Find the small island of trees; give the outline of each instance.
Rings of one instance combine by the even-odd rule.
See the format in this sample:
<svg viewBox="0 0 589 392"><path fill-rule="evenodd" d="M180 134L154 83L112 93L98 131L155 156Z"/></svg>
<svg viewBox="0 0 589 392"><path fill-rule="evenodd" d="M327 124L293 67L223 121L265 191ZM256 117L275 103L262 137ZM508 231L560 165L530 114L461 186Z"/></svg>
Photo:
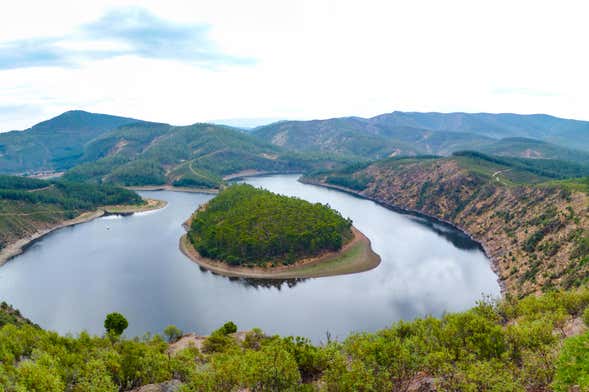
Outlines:
<svg viewBox="0 0 589 392"><path fill-rule="evenodd" d="M245 184L231 186L222 191L203 208L199 209L192 218L188 237L192 245L202 257L223 261L232 266L248 266L289 265L300 259L317 256L326 252L334 252L340 250L344 244L353 239L352 222L327 205L308 202L299 198L283 196Z"/></svg>

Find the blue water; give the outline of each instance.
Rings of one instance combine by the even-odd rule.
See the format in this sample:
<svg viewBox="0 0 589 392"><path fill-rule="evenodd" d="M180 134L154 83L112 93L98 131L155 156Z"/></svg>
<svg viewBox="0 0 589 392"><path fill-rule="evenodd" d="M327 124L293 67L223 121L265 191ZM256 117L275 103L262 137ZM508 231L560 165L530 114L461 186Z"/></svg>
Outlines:
<svg viewBox="0 0 589 392"><path fill-rule="evenodd" d="M269 333L307 336L317 342L323 339L329 330L332 337L343 338L353 331L372 331L385 327L398 320L467 309L485 294L499 295L500 290L487 258L475 243L458 231L431 221L393 212L375 203L337 191L299 183L294 175L249 178L246 182L280 193L329 204L347 217L371 239L373 248L382 258L380 266L369 272L344 276L281 282L253 281L230 279L204 271L178 251L178 241L184 231L180 224L200 205L210 199L211 195L162 191L142 192L144 196L168 201L165 209L125 217L111 216L56 231L37 242L24 253L0 268L0 298L16 306L25 315L45 328L63 333L85 331L102 334L104 317L108 312L119 311L129 319L128 336L142 335L147 332L160 333L166 325L174 324L186 331L206 334L230 319L242 329L258 327Z"/></svg>

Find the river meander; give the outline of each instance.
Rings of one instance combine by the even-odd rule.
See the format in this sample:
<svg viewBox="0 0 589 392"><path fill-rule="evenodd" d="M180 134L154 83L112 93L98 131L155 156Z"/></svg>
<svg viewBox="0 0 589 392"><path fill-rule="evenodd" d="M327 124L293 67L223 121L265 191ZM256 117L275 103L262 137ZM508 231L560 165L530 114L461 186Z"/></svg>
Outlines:
<svg viewBox="0 0 589 392"><path fill-rule="evenodd" d="M282 282L254 281L224 278L203 270L184 256L178 249L178 241L184 230L180 225L199 205L210 199L212 195L164 191L141 192L145 196L168 201L165 209L128 216L109 216L79 225L58 230L35 243L25 252L0 268L0 298L20 309L22 313L43 327L63 333L85 331L102 334L104 317L108 312L119 311L129 319L128 336L161 332L166 325L174 324L186 331L206 334L231 319L242 329L258 327L269 333L306 336L318 341L324 339L328 330L332 337L342 338L354 331L372 331L389 326L393 321L468 309L485 294L499 296L500 290L487 258L479 247L461 232L427 219L393 212L373 202L334 190L298 183L296 174L247 178L248 183L279 193L328 204L353 220L355 226L371 239L373 250L383 258L381 264L372 271L352 275Z"/></svg>

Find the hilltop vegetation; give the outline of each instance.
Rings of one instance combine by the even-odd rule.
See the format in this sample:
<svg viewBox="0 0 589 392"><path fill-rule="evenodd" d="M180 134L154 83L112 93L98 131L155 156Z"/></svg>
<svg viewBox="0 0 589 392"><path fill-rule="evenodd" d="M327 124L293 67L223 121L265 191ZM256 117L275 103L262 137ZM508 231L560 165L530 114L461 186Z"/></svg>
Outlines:
<svg viewBox="0 0 589 392"><path fill-rule="evenodd" d="M479 148L480 151L489 154L494 155L526 158L547 159L552 159L556 160L576 162L580 164L589 162L589 152L576 149L573 147L569 148L563 147L559 145L536 139L519 137L511 137L501 139L493 143L484 145Z"/></svg>
<svg viewBox="0 0 589 392"><path fill-rule="evenodd" d="M502 171L502 178L506 179L515 184L522 183L534 183L546 181L552 179L562 179L586 177L589 176L589 164L581 164L567 161L552 159L535 159L498 156L493 156L471 151L454 152L453 156L461 160L462 164L471 169L476 170L483 175L491 176L498 170Z"/></svg>
<svg viewBox="0 0 589 392"><path fill-rule="evenodd" d="M449 158L433 157L391 158L368 165L357 165L344 170L329 172L317 172L310 176L306 180L350 189L389 205L412 210L451 222L463 229L484 245L507 292L516 295L523 295L556 287L568 288L581 286L589 282L589 177L566 178L570 176L587 175L586 169L580 165L560 161L497 157L474 152L463 152Z"/></svg>
<svg viewBox="0 0 589 392"><path fill-rule="evenodd" d="M245 134L229 127L209 124L199 124L183 127L174 127L166 124L142 123L128 125L103 135L86 145L86 152L81 159L86 162L72 169L65 174L65 179L98 183L111 183L125 185L156 185L165 184L209 188L219 187L223 176L246 170L277 172L300 171L307 167L305 160L290 154L286 154L278 148L252 138Z"/></svg>
<svg viewBox="0 0 589 392"><path fill-rule="evenodd" d="M0 383L5 391L126 391L148 384L178 388L182 391L234 391L247 389L254 391L407 391L411 385L412 390L477 391L568 391L575 385L583 391L589 389L589 370L585 359L589 356L589 334L585 325L589 322L589 290L568 292L552 292L539 297L531 296L522 300L482 301L472 309L461 313L446 314L441 318L427 317L408 322L403 320L377 332L353 334L341 342L330 340L321 345L314 345L306 338L269 336L257 328L247 333L234 334L238 327L230 321L204 339L194 340L172 326L165 328L169 343L158 335L129 339L118 336L127 324L123 316L113 313L124 322L116 333L108 333L103 337L91 336L84 332L76 336L61 336L24 323L9 323L0 329ZM120 325L109 322L105 327L114 328Z"/></svg>
<svg viewBox="0 0 589 392"><path fill-rule="evenodd" d="M127 123L137 122L137 120L121 117L77 111L69 111L49 120L40 123L24 131L16 131L0 133L0 173L19 173L49 171L58 171L70 168L79 162L84 152L84 144L105 132Z"/></svg>
<svg viewBox="0 0 589 392"><path fill-rule="evenodd" d="M9 243L38 231L55 225L64 220L71 219L85 212L94 210L99 206L124 204L131 205L137 205L143 203L141 197L134 192L124 189L110 186L74 183L59 180L47 181L24 177L8 176L0 176L0 250Z"/></svg>
<svg viewBox="0 0 589 392"><path fill-rule="evenodd" d="M335 153L357 159L381 159L394 156L410 156L427 154L446 155L462 150L475 150L500 155L520 157L569 160L581 163L589 161L589 122L566 120L544 115L487 114L449 113L420 113L394 112L370 118L351 117L306 121L284 121L256 128L251 132L255 137L295 151L310 151Z"/></svg>
<svg viewBox="0 0 589 392"><path fill-rule="evenodd" d="M193 217L188 235L191 242L197 251L205 257L224 261L231 265L265 265L268 261L280 264L290 264L303 257L314 256L325 251L338 251L352 236L350 219L344 219L337 211L319 203L310 203L301 199L279 195L244 184L232 186L224 190L207 204L205 209L197 211Z"/></svg>
<svg viewBox="0 0 589 392"><path fill-rule="evenodd" d="M24 325L37 326L22 315L19 310L14 308L10 305L3 301L0 304L0 328L6 325L11 325L20 326Z"/></svg>
<svg viewBox="0 0 589 392"><path fill-rule="evenodd" d="M72 110L24 131L0 134L0 173L31 173L72 169L65 175L69 180L126 185L158 185L165 184L199 187L219 187L224 176L247 170L274 172L305 172L322 168L341 168L343 163L362 162L396 156L447 155L460 150L474 150L505 156L573 161L585 166L589 160L589 152L574 150L578 148L589 149L589 123L541 115L527 116L506 114L424 113L395 112L370 118L349 117L308 121L284 121L257 128L247 133L231 127L211 124L196 124L188 126L176 126Z"/></svg>
<svg viewBox="0 0 589 392"><path fill-rule="evenodd" d="M456 150L477 147L494 140L483 136L454 132L434 132L422 129L404 126L390 128L381 126L367 119L353 117L324 120L302 121L285 121L257 128L251 132L255 137L264 140L270 141L274 144L294 151L338 154L352 160L380 159L392 156L408 156L429 153L446 154Z"/></svg>

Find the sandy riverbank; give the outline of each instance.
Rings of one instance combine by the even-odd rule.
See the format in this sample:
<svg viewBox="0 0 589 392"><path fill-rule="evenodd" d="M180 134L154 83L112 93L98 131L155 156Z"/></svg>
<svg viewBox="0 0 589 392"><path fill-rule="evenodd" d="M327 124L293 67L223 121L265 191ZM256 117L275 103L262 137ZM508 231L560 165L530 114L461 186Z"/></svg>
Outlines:
<svg viewBox="0 0 589 392"><path fill-rule="evenodd" d="M88 222L108 214L130 214L138 212L150 211L163 208L168 204L165 201L153 199L146 199L146 204L138 206L132 205L105 206L93 211L86 212L72 219L64 221L52 227L38 231L26 237L8 244L0 251L0 266L4 264L11 259L23 253L27 247L44 236L56 230L66 227Z"/></svg>
<svg viewBox="0 0 589 392"><path fill-rule="evenodd" d="M218 274L230 277L240 277L266 279L312 278L349 274L367 271L377 267L381 261L380 256L373 251L369 239L353 226L354 238L350 241L338 252L329 252L313 258L302 259L291 265L265 268L261 267L235 267L219 261L202 257L192 245L186 234L180 238L180 250L190 259L204 268Z"/></svg>

